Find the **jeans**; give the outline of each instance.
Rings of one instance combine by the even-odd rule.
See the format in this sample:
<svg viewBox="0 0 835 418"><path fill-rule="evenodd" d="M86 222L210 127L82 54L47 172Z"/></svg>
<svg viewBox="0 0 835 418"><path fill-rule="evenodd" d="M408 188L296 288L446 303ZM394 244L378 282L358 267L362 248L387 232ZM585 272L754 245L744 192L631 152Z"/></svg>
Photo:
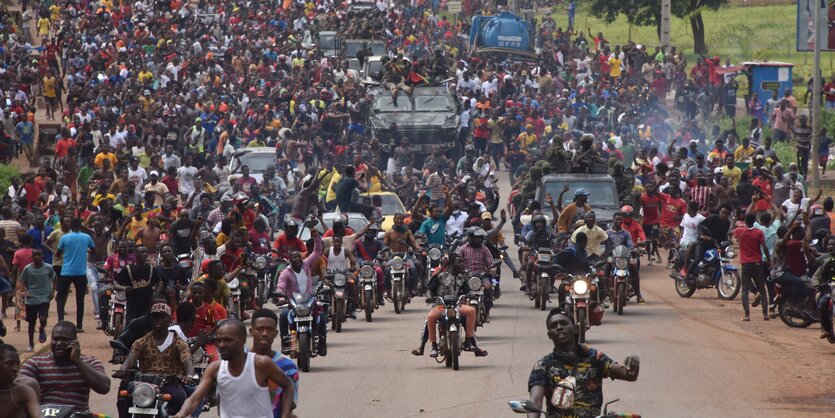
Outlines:
<svg viewBox="0 0 835 418"><path fill-rule="evenodd" d="M775 280L781 287L783 294L786 295L791 303L797 306L802 300L808 288L805 282L801 278L794 275L790 272L784 271L782 275Z"/></svg>
<svg viewBox="0 0 835 418"><path fill-rule="evenodd" d="M763 295L763 302L766 300L767 292L764 281L762 265L760 262L754 262L752 263L746 263L742 264L741 273L741 281L742 283L741 296L745 317L750 316L749 299L749 293L752 283L761 295ZM768 304L764 303L761 303L763 314L766 318L768 315Z"/></svg>
<svg viewBox="0 0 835 418"><path fill-rule="evenodd" d="M203 407L206 402L206 398L202 398L197 407L194 411L191 416L195 418L199 417L202 412ZM196 385L191 386L187 385L184 385L183 388L187 397L189 397L196 391L197 387Z"/></svg>
<svg viewBox="0 0 835 418"><path fill-rule="evenodd" d="M829 306L829 303L831 299L831 294L827 292L822 292L819 297L817 303L817 307L819 311L819 317L821 321L821 326L822 330L829 332L831 335L833 332L832 315L832 311Z"/></svg>
<svg viewBox="0 0 835 418"><path fill-rule="evenodd" d="M76 324L78 329L82 329L84 309L84 298L87 287L87 275L71 276L65 276L61 275L57 280L56 286L57 294L57 303L58 321L64 321L65 307L71 283L75 287L76 310L77 319Z"/></svg>
<svg viewBox="0 0 835 418"><path fill-rule="evenodd" d="M94 313L99 316L100 310L100 301L98 289L98 272L94 264L88 264L86 276L87 276L88 286L92 297Z"/></svg>
<svg viewBox="0 0 835 418"><path fill-rule="evenodd" d="M706 251L711 248L710 244L705 243L700 240L695 243L692 261L688 268L687 272L687 276L695 276L698 274L699 264L702 260Z"/></svg>

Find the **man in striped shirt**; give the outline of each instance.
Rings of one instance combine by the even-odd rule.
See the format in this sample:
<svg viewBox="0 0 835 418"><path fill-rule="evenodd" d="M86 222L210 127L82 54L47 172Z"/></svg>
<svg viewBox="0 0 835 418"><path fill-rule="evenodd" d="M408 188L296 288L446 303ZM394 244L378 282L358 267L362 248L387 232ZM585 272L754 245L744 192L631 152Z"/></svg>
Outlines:
<svg viewBox="0 0 835 418"><path fill-rule="evenodd" d="M43 355L33 357L26 361L21 368L20 374L32 378L39 383L41 390L41 404L49 404L68 405L74 407L76 411L89 410L89 395L91 389L100 394L107 394L110 389L110 379L106 374L102 363L96 357L81 354L76 327L72 322L62 321L55 325L52 331L51 346L51 352Z"/></svg>
<svg viewBox="0 0 835 418"><path fill-rule="evenodd" d="M713 194L711 185L708 184L708 180L703 174L698 174L696 180L696 185L689 190L690 200L695 201L699 204L699 210L701 211L710 210L713 203Z"/></svg>
<svg viewBox="0 0 835 418"><path fill-rule="evenodd" d="M278 318L274 311L267 309L261 309L253 313L251 321L250 334L252 337L252 347L250 351L260 355L269 356L273 361L295 385L294 399L297 403L298 397L298 385L299 373L296 364L288 357L272 349L272 345L278 334ZM272 401L272 405L274 418L280 418L282 409L281 400L282 389L274 382L270 382L269 391Z"/></svg>
<svg viewBox="0 0 835 418"><path fill-rule="evenodd" d="M493 265L494 259L489 249L483 244L487 235L485 231L479 227L472 227L467 234L468 236L468 243L459 247L456 251L463 259L465 270L470 274L492 273L494 269ZM485 322L489 322L489 314L493 304L492 287L491 277L487 275L482 278L485 298L484 302Z"/></svg>

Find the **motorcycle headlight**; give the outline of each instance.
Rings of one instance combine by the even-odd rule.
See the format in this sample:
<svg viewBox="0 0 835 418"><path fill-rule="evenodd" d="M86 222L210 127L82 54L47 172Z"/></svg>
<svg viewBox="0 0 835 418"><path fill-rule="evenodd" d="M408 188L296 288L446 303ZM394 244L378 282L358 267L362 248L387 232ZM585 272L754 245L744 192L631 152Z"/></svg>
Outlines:
<svg viewBox="0 0 835 418"><path fill-rule="evenodd" d="M238 288L240 284L239 280L236 278L232 279L228 284L228 288L229 286L230 290L234 290Z"/></svg>
<svg viewBox="0 0 835 418"><path fill-rule="evenodd" d="M628 259L624 258L617 258L614 263L616 268L621 269L625 269L628 267L629 261Z"/></svg>
<svg viewBox="0 0 835 418"><path fill-rule="evenodd" d="M334 279L333 281L335 286L340 287L344 287L346 283L346 275L341 273L337 273L339 274L335 274Z"/></svg>
<svg viewBox="0 0 835 418"><path fill-rule="evenodd" d="M179 262L179 265L185 269L190 269L192 266L192 264L190 260L184 260Z"/></svg>
<svg viewBox="0 0 835 418"><path fill-rule="evenodd" d="M404 265L404 260L400 257L394 257L391 262L391 265L392 269L397 270L402 270Z"/></svg>
<svg viewBox="0 0 835 418"><path fill-rule="evenodd" d="M540 262L550 262L551 257L550 254L547 254L541 253L537 255L537 260Z"/></svg>
<svg viewBox="0 0 835 418"><path fill-rule="evenodd" d="M360 273L363 278L369 278L373 277L375 273L375 269L371 266L370 265L366 265L361 268Z"/></svg>
<svg viewBox="0 0 835 418"><path fill-rule="evenodd" d="M261 256L260 256L256 258L254 265L258 270L265 268L267 264L267 261L265 257Z"/></svg>
<svg viewBox="0 0 835 418"><path fill-rule="evenodd" d="M149 407L153 404L156 399L156 392L153 386L149 384L145 383L137 383L134 388L132 395L132 399L134 404L138 407L144 408Z"/></svg>
<svg viewBox="0 0 835 418"><path fill-rule="evenodd" d="M575 294L579 295L583 295L587 293L589 287L588 283L584 280L576 280L572 285L572 289Z"/></svg>
<svg viewBox="0 0 835 418"><path fill-rule="evenodd" d="M735 252L733 248L734 247L728 246L725 250L725 256L728 258L734 258L735 256Z"/></svg>
<svg viewBox="0 0 835 418"><path fill-rule="evenodd" d="M311 306L309 305L297 305L295 308L295 314L296 318L301 317L306 317L310 315L311 313Z"/></svg>
<svg viewBox="0 0 835 418"><path fill-rule="evenodd" d="M442 253L440 249L438 248L431 248L429 252L429 256L430 260L435 261L440 260Z"/></svg>
<svg viewBox="0 0 835 418"><path fill-rule="evenodd" d="M483 285L481 278L474 276L468 279L468 285L471 291L480 291Z"/></svg>
<svg viewBox="0 0 835 418"><path fill-rule="evenodd" d="M612 263L614 259L612 256L608 256L607 258L607 262L610 263Z"/></svg>

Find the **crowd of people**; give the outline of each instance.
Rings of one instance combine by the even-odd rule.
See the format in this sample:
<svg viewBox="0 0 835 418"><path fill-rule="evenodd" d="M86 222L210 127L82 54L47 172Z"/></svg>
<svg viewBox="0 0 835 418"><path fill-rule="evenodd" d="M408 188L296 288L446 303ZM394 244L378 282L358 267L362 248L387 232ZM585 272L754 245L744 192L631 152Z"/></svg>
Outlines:
<svg viewBox="0 0 835 418"><path fill-rule="evenodd" d="M221 404L222 416L246 404L289 417L298 376L291 361L270 347L278 336L284 351L290 346L286 311L280 315L248 305L254 342L249 354L244 354L246 328L234 318L217 328L232 306L228 283L248 262L248 254L275 254L290 261L275 289L288 294L306 288L329 267L355 267L358 260L373 260L383 245L403 252L419 249L416 238L442 246L451 235L471 238L451 260L449 270L489 271L508 216L525 242L569 234L571 251L559 260L579 265L616 244L647 244L649 262L661 262L663 249L688 248L681 274L696 276L701 252L735 235L741 250L744 320L749 320L748 289L755 290L766 320L775 280L802 299L806 276L827 287L835 255L833 198L810 197L805 180L810 164L827 164L830 141L825 131L816 139L789 88L763 104L753 95L745 105L751 130L739 135L736 74L722 71L720 57L701 56L691 65L681 50L607 40L603 33L558 25L549 11L536 23L534 47L541 60L529 63L467 53L468 20L440 15L438 2L376 2L369 11L334 2L81 2L61 0L24 4L21 19L0 5L2 60L0 102L5 158L14 160L21 151L33 169L13 179L0 204L0 288L3 316L29 332L25 352L46 341L51 300L56 300L58 323L52 329L50 354L33 357L20 368L22 385L0 395L0 405L11 395L16 408L33 416L36 403L67 403L88 409L89 390L107 394L111 383L98 359L81 355L78 339L89 300L101 328L108 323L101 306L105 282L127 292L128 348L120 378L138 361L143 372L185 376L169 405L176 417L197 412L214 379L228 395ZM419 156L406 140L383 144L367 125L369 105L377 94L408 95L412 87L447 78L447 86L458 100L462 157L436 150ZM574 199L563 207L563 196L545 201L553 210L553 224L547 223L535 193L546 175L574 172L609 174L616 182L620 209L607 232L599 227L585 189L567 191ZM385 41L384 90L360 82L347 61L369 57L367 45L354 57L326 56L317 34L332 30ZM192 382L188 340L204 338L216 328L219 359L199 384ZM410 210L394 217L390 230L380 232L382 201L359 202L355 191L394 191ZM303 242L300 231L336 210L362 213L372 222L360 231L352 231L342 219ZM540 402L553 391L548 373L564 373L555 358L544 358L531 375L531 396ZM613 377L634 381L638 368L636 357L615 368L602 352L584 351L590 362ZM262 172L231 164L242 149L274 148L274 159ZM560 349L573 350L561 328L572 327L571 318L556 312L548 317L549 334ZM507 170L514 192L507 198L513 213L495 216L499 201L496 173ZM12 386L16 349L0 345L2 365L0 389ZM45 122L59 125L56 136L35 138L38 107L45 107ZM591 408L600 411L600 373L586 382ZM796 144L797 160L782 161L772 145L785 140ZM428 339L437 355L433 312L419 348L412 353L421 356ZM76 296L76 321L64 320L71 284ZM254 384L235 388L229 378L252 372ZM467 343L480 357L488 353L476 345L472 323L467 324ZM194 267L190 275L175 257L190 253ZM413 280L428 267L407 259ZM712 123L720 117L732 119L734 128L724 131ZM822 337L834 341L831 321L822 320ZM822 318L829 316L825 291L818 301ZM811 141L820 141L820 156L810 156ZM378 268L378 284L386 291L390 284ZM272 380L271 397L252 395L264 391ZM184 341L171 343L169 328ZM326 355L325 329L319 354ZM529 225L522 225L522 215L533 215ZM476 3L473 10L494 12Z"/></svg>

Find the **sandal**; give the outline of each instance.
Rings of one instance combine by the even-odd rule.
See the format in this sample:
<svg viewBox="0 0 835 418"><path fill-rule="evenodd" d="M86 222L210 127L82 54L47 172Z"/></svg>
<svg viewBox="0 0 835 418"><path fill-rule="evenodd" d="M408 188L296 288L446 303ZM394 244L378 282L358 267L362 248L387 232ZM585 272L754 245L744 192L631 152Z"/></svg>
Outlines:
<svg viewBox="0 0 835 418"><path fill-rule="evenodd" d="M412 355L417 356L422 356L424 353L424 349L422 348L418 348L420 349L414 349L411 351Z"/></svg>
<svg viewBox="0 0 835 418"><path fill-rule="evenodd" d="M41 343L45 343L47 339L47 335L45 331L46 330L41 329L39 333L39 342Z"/></svg>
<svg viewBox="0 0 835 418"><path fill-rule="evenodd" d="M430 352L429 357L432 358L437 358L439 353L437 348L433 348Z"/></svg>
<svg viewBox="0 0 835 418"><path fill-rule="evenodd" d="M745 316L740 319L744 322L748 322L750 321L750 317L749 316Z"/></svg>
<svg viewBox="0 0 835 418"><path fill-rule="evenodd" d="M473 351L474 351L475 357L484 357L488 355L488 352L485 350L475 347Z"/></svg>

